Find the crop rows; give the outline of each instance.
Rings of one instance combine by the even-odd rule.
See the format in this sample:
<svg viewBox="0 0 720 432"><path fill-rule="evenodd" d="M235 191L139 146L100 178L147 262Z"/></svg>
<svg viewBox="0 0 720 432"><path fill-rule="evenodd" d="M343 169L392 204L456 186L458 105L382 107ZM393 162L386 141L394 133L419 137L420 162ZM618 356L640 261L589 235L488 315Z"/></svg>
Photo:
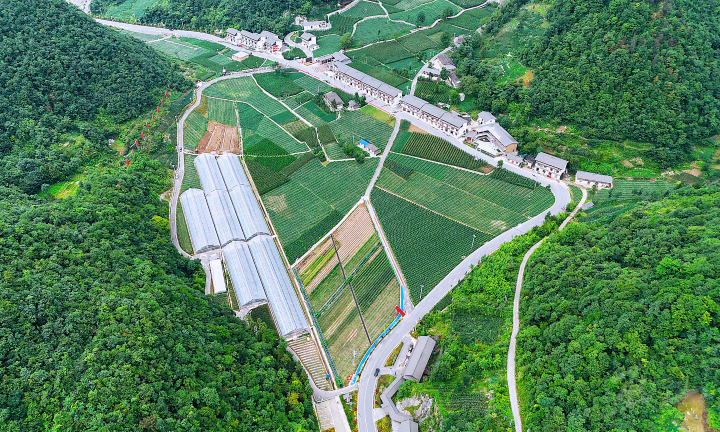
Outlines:
<svg viewBox="0 0 720 432"><path fill-rule="evenodd" d="M255 74L255 79L260 86L275 97L282 98L298 94L303 91L303 88L296 83L291 79L279 72L273 72L271 73L265 73Z"/></svg>
<svg viewBox="0 0 720 432"><path fill-rule="evenodd" d="M363 267L353 279L352 283L361 312L365 314L372 303L377 299L379 292L383 290L395 277L394 272L392 268L385 252L381 249L370 263Z"/></svg>
<svg viewBox="0 0 720 432"><path fill-rule="evenodd" d="M401 34L408 32L416 26L410 25L400 22L389 21L386 17L379 17L363 21L357 24L353 37L362 44L366 44L393 38Z"/></svg>
<svg viewBox="0 0 720 432"><path fill-rule="evenodd" d="M207 119L194 110L187 116L183 129L183 147L189 149L195 149L199 143L200 140L207 130Z"/></svg>
<svg viewBox="0 0 720 432"><path fill-rule="evenodd" d="M460 11L460 8L446 0L434 0L432 2L407 10L390 14L390 18L397 20L403 20L412 23L416 23L418 14L422 12L426 17L424 25L429 25L437 19L441 17L442 12L447 8L451 8L454 16L456 14Z"/></svg>
<svg viewBox="0 0 720 432"><path fill-rule="evenodd" d="M523 176L514 172L502 168L498 168L493 171L490 175L491 177L505 182L523 187L530 189L534 189L539 186L538 182L532 179Z"/></svg>
<svg viewBox="0 0 720 432"><path fill-rule="evenodd" d="M313 127L305 127L305 128L297 131L293 133L293 136L299 140L306 143L309 147L313 149L317 148L320 144L317 137L317 130Z"/></svg>
<svg viewBox="0 0 720 432"><path fill-rule="evenodd" d="M270 117L272 120L281 125L284 125L290 123L295 122L299 120L293 113L288 110L285 110L280 113L274 115Z"/></svg>
<svg viewBox="0 0 720 432"><path fill-rule="evenodd" d="M283 102L293 110L299 107L305 103L313 99L313 95L306 91L304 91L296 95L283 100Z"/></svg>
<svg viewBox="0 0 720 432"><path fill-rule="evenodd" d="M572 185L570 185L571 195L572 202L579 203L582 197L582 191L579 187Z"/></svg>
<svg viewBox="0 0 720 432"><path fill-rule="evenodd" d="M483 167L489 165L482 159L476 159L471 155L454 146L447 141L441 138L430 134L418 133L413 132L402 148L402 153L447 164L478 171Z"/></svg>
<svg viewBox="0 0 720 432"><path fill-rule="evenodd" d="M371 199L395 256L407 281L411 297L416 304L420 299L420 285L424 285L424 296L451 271L462 259L491 238L491 236L424 209L408 201L374 187L371 195ZM474 248L472 247L473 235L475 235Z"/></svg>
<svg viewBox="0 0 720 432"><path fill-rule="evenodd" d="M385 64L404 59L413 57L413 54L396 41L388 41L386 42L372 45L357 51L353 51L352 55L363 62L363 59L369 57L376 59L377 62Z"/></svg>
<svg viewBox="0 0 720 432"><path fill-rule="evenodd" d="M220 81L212 85L204 90L204 94L208 96L233 100L240 101L244 100L253 94L262 93L255 82L252 77L239 77L236 78Z"/></svg>
<svg viewBox="0 0 720 432"><path fill-rule="evenodd" d="M241 100L248 103L264 114L266 116L271 117L284 112L287 111L286 107L276 100L266 95L262 91L258 90L258 92L244 98Z"/></svg>
<svg viewBox="0 0 720 432"><path fill-rule="evenodd" d="M384 149L388 142L392 133L393 128L387 124L379 121L359 111L348 111L343 113L337 120L330 124L335 134L341 133L341 140L350 140L354 136L356 143L361 138L368 140L380 149Z"/></svg>
<svg viewBox="0 0 720 432"><path fill-rule="evenodd" d="M350 17L356 17L360 19L370 16L379 15L383 15L386 13L379 4L371 2L365 1L360 1L355 5L351 8L341 13L340 15Z"/></svg>
<svg viewBox="0 0 720 432"><path fill-rule="evenodd" d="M440 82L426 81L418 81L416 88L415 95L420 98L425 100L430 103L435 104L439 102L448 103L449 101L449 96L451 88L445 84Z"/></svg>
<svg viewBox="0 0 720 432"><path fill-rule="evenodd" d="M672 189L672 185L666 182L662 181L626 180L619 179L614 181L614 188L599 190L592 198L593 201L597 201L611 199L647 199L653 195L661 195Z"/></svg>
<svg viewBox="0 0 720 432"><path fill-rule="evenodd" d="M314 126L320 126L328 123L318 116L307 109L305 105L295 108L295 112L300 116L309 122ZM313 102L308 102L308 104L313 104L314 107Z"/></svg>
<svg viewBox="0 0 720 432"><path fill-rule="evenodd" d="M290 153L295 153L307 151L308 147L304 144L299 142L285 131L270 120L264 117L263 117L257 129L257 133L271 140L285 149Z"/></svg>
<svg viewBox="0 0 720 432"><path fill-rule="evenodd" d="M195 157L195 156L186 154L184 157L184 173L183 180L180 193L192 188L196 188L200 189L202 188L198 174L193 162Z"/></svg>
<svg viewBox="0 0 720 432"><path fill-rule="evenodd" d="M295 79L294 78L295 83L307 91L314 95L318 95L318 89L320 93L324 93L332 90L332 87L325 83L307 75L303 74L303 75Z"/></svg>
<svg viewBox="0 0 720 432"><path fill-rule="evenodd" d="M372 66L366 63L359 61L353 61L352 67L390 85L399 88L409 83L408 79L392 72L383 66Z"/></svg>
<svg viewBox="0 0 720 432"><path fill-rule="evenodd" d="M176 218L177 236L179 244L182 249L189 254L194 254L192 243L183 210L182 205L177 205Z"/></svg>
<svg viewBox="0 0 720 432"><path fill-rule="evenodd" d="M188 61L194 57L205 54L209 54L211 52L202 48L174 39L170 39L154 42L151 44L152 48L156 49L174 57L176 57L182 60Z"/></svg>
<svg viewBox="0 0 720 432"><path fill-rule="evenodd" d="M231 126L237 126L237 118L235 112L235 106L234 102L220 99L208 98L208 120Z"/></svg>

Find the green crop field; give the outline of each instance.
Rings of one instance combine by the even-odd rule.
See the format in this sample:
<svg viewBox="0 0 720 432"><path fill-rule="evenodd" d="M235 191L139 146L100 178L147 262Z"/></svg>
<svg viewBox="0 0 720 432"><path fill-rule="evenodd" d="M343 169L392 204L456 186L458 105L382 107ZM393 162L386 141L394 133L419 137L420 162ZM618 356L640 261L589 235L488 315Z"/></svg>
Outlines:
<svg viewBox="0 0 720 432"><path fill-rule="evenodd" d="M258 87L258 92L240 100L253 106L265 115L269 117L285 112L288 109L278 101L265 94Z"/></svg>
<svg viewBox="0 0 720 432"><path fill-rule="evenodd" d="M495 3L492 3L482 8L470 10L468 10L458 17L449 20L451 24L471 30L475 30L487 22L488 22L496 7ZM464 0L459 0L454 2L461 6L460 2Z"/></svg>
<svg viewBox="0 0 720 432"><path fill-rule="evenodd" d="M208 117L208 121L213 121L230 126L237 126L237 119L235 111L235 103L231 101L221 99L207 98L208 104L207 103Z"/></svg>
<svg viewBox="0 0 720 432"><path fill-rule="evenodd" d="M392 72L384 66L372 66L360 61L353 61L351 65L355 69L397 88L403 88L411 84L408 79Z"/></svg>
<svg viewBox="0 0 720 432"><path fill-rule="evenodd" d="M183 42L177 39L173 38L171 39L163 40L152 43L148 45L157 50L164 52L169 55L176 57L182 60L188 61L197 56L205 54L214 54L213 52L189 43Z"/></svg>
<svg viewBox="0 0 720 432"><path fill-rule="evenodd" d="M354 6L346 11L341 13L343 16L360 18L360 19L371 16L379 15L383 15L386 13L379 4L366 1L360 1Z"/></svg>
<svg viewBox="0 0 720 432"><path fill-rule="evenodd" d="M321 47L313 51L313 56L317 57L328 54L334 53L340 50L339 42L342 37L338 35L331 34L329 35L323 36L317 39L317 44ZM349 30L352 31L352 25Z"/></svg>
<svg viewBox="0 0 720 432"><path fill-rule="evenodd" d="M424 209L408 201L377 188L372 189L371 200L395 256L406 279L411 297L416 305L420 300L420 285L424 285L423 294L425 295L471 252L493 237ZM473 235L476 235L473 247Z"/></svg>
<svg viewBox="0 0 720 432"><path fill-rule="evenodd" d="M283 98L298 94L303 91L303 88L296 83L291 79L279 72L274 72L270 73L263 73L254 75L257 82L261 87L274 96L279 98Z"/></svg>
<svg viewBox="0 0 720 432"><path fill-rule="evenodd" d="M614 187L611 189L605 189L599 190L593 195L588 195L588 201L592 201L596 204L599 202L607 200L648 200L655 196L655 199L659 199L664 194L672 190L676 185L660 180L655 181L643 180L628 180L618 179L614 181Z"/></svg>
<svg viewBox="0 0 720 432"><path fill-rule="evenodd" d="M313 95L306 91L304 91L296 95L283 100L283 102L287 105L292 109L296 109L305 103L313 99Z"/></svg>
<svg viewBox="0 0 720 432"><path fill-rule="evenodd" d="M189 189L193 188L202 189L202 188L198 174L193 162L196 156L192 155L184 154L184 173L183 180L181 188L181 193Z"/></svg>
<svg viewBox="0 0 720 432"><path fill-rule="evenodd" d="M397 152L430 160L473 170L480 171L480 168L489 166L483 159L477 159L441 138L430 134L418 133L413 132L403 144L401 139L397 139L392 150Z"/></svg>
<svg viewBox="0 0 720 432"><path fill-rule="evenodd" d="M371 159L362 164L352 161L334 162L324 166L315 158L289 177L290 181L262 196L264 202L286 252L292 243L301 238L305 232L309 231L334 210L342 218L362 196L377 166L377 159ZM287 253L291 262L300 256L328 231L319 234L312 242L309 238L302 248L302 252Z"/></svg>
<svg viewBox="0 0 720 432"><path fill-rule="evenodd" d="M329 160L340 160L350 158L344 152L340 146L337 142L333 142L322 145Z"/></svg>
<svg viewBox="0 0 720 432"><path fill-rule="evenodd" d="M422 12L426 17L423 25L429 25L442 16L443 11L447 8L452 9L452 16L460 12L461 8L446 0L435 0L412 9L390 14L390 18L397 20L402 20L413 24L417 24L417 15Z"/></svg>
<svg viewBox="0 0 720 432"><path fill-rule="evenodd" d="M269 139L282 147L290 153L304 152L308 150L307 146L297 140L280 127L267 118L263 118L258 127L257 133Z"/></svg>
<svg viewBox="0 0 720 432"><path fill-rule="evenodd" d="M255 82L252 77L238 77L217 82L204 90L203 94L207 96L238 101L243 101L250 96L259 92L262 93Z"/></svg>
<svg viewBox="0 0 720 432"><path fill-rule="evenodd" d="M331 128L328 124L323 124L325 125L318 126L317 130L318 132L318 136L320 143L324 145L336 142L335 135Z"/></svg>
<svg viewBox="0 0 720 432"><path fill-rule="evenodd" d="M179 202L177 206L176 217L176 222L178 243L183 250L192 256L194 253L192 243L183 210L182 206Z"/></svg>
<svg viewBox="0 0 720 432"><path fill-rule="evenodd" d="M185 37L179 37L178 39L185 42L204 48L208 50L216 52L223 51L228 49L227 47L221 44L201 39Z"/></svg>
<svg viewBox="0 0 720 432"><path fill-rule="evenodd" d="M450 99L450 93L453 89L443 82L427 81L418 81L414 95L432 104L437 104L438 102L449 103Z"/></svg>
<svg viewBox="0 0 720 432"><path fill-rule="evenodd" d="M576 204L579 203L582 197L582 190L578 187L574 185L570 185L571 197L572 201L576 203Z"/></svg>
<svg viewBox="0 0 720 432"><path fill-rule="evenodd" d="M123 21L132 21L137 20L143 17L146 9L154 5L159 0L126 0L117 5L109 7L106 11L103 11L105 16L116 18Z"/></svg>
<svg viewBox="0 0 720 432"><path fill-rule="evenodd" d="M245 141L254 134L257 133L257 130L261 121L267 119L262 114L250 106L241 102L236 103L239 119L239 123L242 130L243 141Z"/></svg>
<svg viewBox="0 0 720 432"><path fill-rule="evenodd" d="M282 128L286 130L289 134L296 138L300 141L304 141L301 139L299 139L297 134L304 130L308 128L308 125L302 121L296 118L296 120L282 125Z"/></svg>
<svg viewBox="0 0 720 432"><path fill-rule="evenodd" d="M421 31L420 32L416 32L398 39L398 42L406 49L413 54L428 50L429 49L437 49L441 46L438 41L428 38L427 32Z"/></svg>
<svg viewBox="0 0 720 432"><path fill-rule="evenodd" d="M431 2L433 0L401 0L393 6L400 10L409 10L423 5Z"/></svg>
<svg viewBox="0 0 720 432"><path fill-rule="evenodd" d="M414 26L399 22L390 21L384 17L379 17L366 20L358 23L353 38L362 45L389 39L393 39L411 30Z"/></svg>
<svg viewBox="0 0 720 432"><path fill-rule="evenodd" d="M183 129L183 147L189 149L195 149L203 135L206 133L208 120L197 112L197 110L193 110L186 119Z"/></svg>
<svg viewBox="0 0 720 432"><path fill-rule="evenodd" d="M307 91L315 95L319 93L324 93L333 90L333 88L327 84L321 81L309 76L304 74L299 74L301 75L294 79L295 83L296 83ZM318 56L317 51L314 51L315 55Z"/></svg>
<svg viewBox="0 0 720 432"><path fill-rule="evenodd" d="M359 50L355 50L348 53L348 56L365 62L371 65L376 65L379 63L387 64L396 61L408 58L413 58L413 54L406 48L396 41L388 41L386 42L372 45ZM374 61L368 59L368 58L376 60ZM350 64L354 66L354 62Z"/></svg>
<svg viewBox="0 0 720 432"><path fill-rule="evenodd" d="M414 162L412 158L391 153L387 160L414 170L409 176L400 176L396 169L382 171L376 186L488 234L493 237L523 222L549 208L554 203L554 195L547 189L540 187L533 189L512 184L488 176L448 167L442 176L427 163L423 166Z"/></svg>
<svg viewBox="0 0 720 432"><path fill-rule="evenodd" d="M330 124L334 133L341 134L341 140L350 140L354 137L356 142L363 138L369 141L380 149L384 149L388 142L393 131L393 127L374 118L360 111L346 111L341 113L340 117L335 121Z"/></svg>
<svg viewBox="0 0 720 432"><path fill-rule="evenodd" d="M299 121L299 120L294 114L287 110L286 110L278 114L273 115L271 118L272 120L281 125L285 125L291 123Z"/></svg>
<svg viewBox="0 0 720 432"><path fill-rule="evenodd" d="M370 344L364 332L360 318L352 298L350 290L345 290L324 314L318 320L324 338L328 345L328 349L337 370L345 382L352 375Z"/></svg>
<svg viewBox="0 0 720 432"><path fill-rule="evenodd" d="M158 40L164 38L164 36L162 35L152 35L140 33L133 32L128 30L121 29L119 32L126 35L133 37L144 42ZM152 44L149 45L152 46Z"/></svg>
<svg viewBox="0 0 720 432"><path fill-rule="evenodd" d="M300 116L309 122L314 126L319 127L319 126L327 124L328 121L332 121L336 119L336 114L332 113L326 113L321 110L315 105L313 101L311 101L295 109L295 112Z"/></svg>

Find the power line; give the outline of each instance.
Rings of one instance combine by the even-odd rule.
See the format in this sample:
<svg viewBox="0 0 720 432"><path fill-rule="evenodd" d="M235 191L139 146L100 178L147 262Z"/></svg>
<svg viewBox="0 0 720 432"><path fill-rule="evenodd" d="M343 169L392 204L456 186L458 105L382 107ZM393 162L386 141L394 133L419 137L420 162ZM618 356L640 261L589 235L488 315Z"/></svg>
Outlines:
<svg viewBox="0 0 720 432"><path fill-rule="evenodd" d="M347 283L350 289L360 318L369 343L372 344L372 340L370 338L358 303L355 295L354 290L350 282ZM347 281L347 277L344 271L344 269L341 261L339 255L334 238L333 234L329 234L332 241L336 254L344 279Z"/></svg>

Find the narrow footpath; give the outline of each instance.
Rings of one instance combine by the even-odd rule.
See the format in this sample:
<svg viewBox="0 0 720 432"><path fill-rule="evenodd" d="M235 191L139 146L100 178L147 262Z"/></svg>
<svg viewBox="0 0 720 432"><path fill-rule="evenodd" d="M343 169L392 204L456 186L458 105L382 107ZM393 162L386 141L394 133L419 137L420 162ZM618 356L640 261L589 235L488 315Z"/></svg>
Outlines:
<svg viewBox="0 0 720 432"><path fill-rule="evenodd" d="M516 339L519 331L519 305L524 273L528 260L533 253L542 243L547 238L543 238L529 249L523 258L519 271L514 298L513 309L513 326L508 354L507 367L507 377L510 400L516 432L522 432L522 426L517 395L517 391L515 369ZM587 197L587 190L582 188L583 195L581 200L569 216L563 222L557 231L561 231L572 219L581 208L585 202Z"/></svg>

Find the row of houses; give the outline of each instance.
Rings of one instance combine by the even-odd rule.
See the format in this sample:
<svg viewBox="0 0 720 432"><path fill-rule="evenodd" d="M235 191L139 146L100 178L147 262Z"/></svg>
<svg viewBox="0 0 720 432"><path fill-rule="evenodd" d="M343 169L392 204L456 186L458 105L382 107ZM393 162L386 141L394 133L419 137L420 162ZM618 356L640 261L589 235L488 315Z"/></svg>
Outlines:
<svg viewBox="0 0 720 432"><path fill-rule="evenodd" d="M255 33L244 30L237 30L233 28L228 28L226 32L226 39L227 41L236 45L244 47L254 51L260 51L272 53L279 52L283 46L283 41L275 34L267 31L263 31L260 33Z"/></svg>
<svg viewBox="0 0 720 432"><path fill-rule="evenodd" d="M536 156L527 155L525 156L519 156L515 151L506 155L506 160L511 164L520 166L526 164L534 171L541 175L559 180L568 174L568 161L553 155L541 152ZM613 187L613 180L612 176L593 173L579 170L575 175L575 183L587 187L595 187L600 189Z"/></svg>
<svg viewBox="0 0 720 432"><path fill-rule="evenodd" d="M360 94L364 94L379 99L388 104L396 105L402 96L402 92L398 89L340 62L333 62L328 64L328 70L333 73L336 79L353 88Z"/></svg>

